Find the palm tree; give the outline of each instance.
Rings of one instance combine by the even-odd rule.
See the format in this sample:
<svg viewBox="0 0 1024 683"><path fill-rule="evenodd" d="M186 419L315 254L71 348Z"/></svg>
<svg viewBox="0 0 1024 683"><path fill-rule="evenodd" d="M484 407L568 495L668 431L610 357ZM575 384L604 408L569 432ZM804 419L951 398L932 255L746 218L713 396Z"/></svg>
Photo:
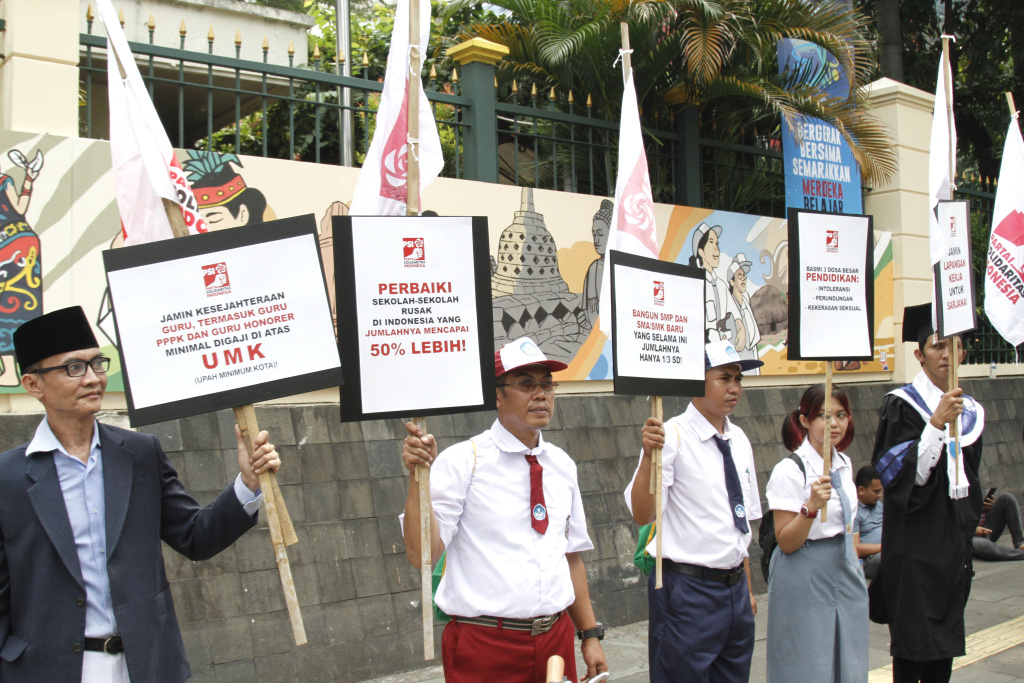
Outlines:
<svg viewBox="0 0 1024 683"><path fill-rule="evenodd" d="M879 121L864 110L864 89L875 69L870 19L856 10L848 10L832 3L813 4L800 0L498 0L506 21L495 25L474 25L459 38L481 37L509 47L510 55L499 67L499 80L525 79L573 93L579 102L591 95L594 113L614 121L617 116L622 92L621 71L612 65L620 46L619 22L629 23L634 78L642 112L649 124L656 111L664 120L685 107L698 107L704 120L727 129L760 126L762 130L792 124L803 116L812 116L835 126L850 146L868 184L884 183L895 173L897 162L891 139ZM778 72L777 43L784 38L802 39L822 47L837 57L839 68L851 87L847 96L830 95L817 86L803 84L795 74ZM456 8L472 0L457 0L449 5Z"/></svg>

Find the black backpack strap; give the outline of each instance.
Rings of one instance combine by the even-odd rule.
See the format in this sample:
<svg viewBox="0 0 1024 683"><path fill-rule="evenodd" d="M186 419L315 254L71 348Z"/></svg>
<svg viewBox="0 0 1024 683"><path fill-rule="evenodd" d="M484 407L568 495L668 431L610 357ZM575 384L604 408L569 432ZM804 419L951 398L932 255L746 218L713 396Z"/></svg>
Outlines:
<svg viewBox="0 0 1024 683"><path fill-rule="evenodd" d="M805 487L807 482L807 475L805 466L803 460L795 453L790 453L788 458L794 461L798 466L800 470L804 477L805 483Z"/></svg>

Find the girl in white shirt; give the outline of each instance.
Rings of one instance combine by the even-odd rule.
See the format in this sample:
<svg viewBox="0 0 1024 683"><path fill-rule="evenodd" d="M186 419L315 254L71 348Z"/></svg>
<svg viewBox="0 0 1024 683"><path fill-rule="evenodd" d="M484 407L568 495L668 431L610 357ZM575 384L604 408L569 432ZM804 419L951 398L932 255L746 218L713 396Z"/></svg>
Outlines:
<svg viewBox="0 0 1024 683"><path fill-rule="evenodd" d="M832 388L829 434L832 450L831 476L821 476L823 469L822 447L825 436L824 387L817 384L803 393L799 408L788 415L782 430L783 442L794 453L776 465L767 486L768 503L773 515L778 546L770 561L767 654L769 683L803 681L847 683L864 683L868 676L868 601L865 582L852 542L851 524L858 508L851 461L841 452L852 442L854 431L848 396L839 388ZM821 522L820 511L827 508L827 522Z"/></svg>

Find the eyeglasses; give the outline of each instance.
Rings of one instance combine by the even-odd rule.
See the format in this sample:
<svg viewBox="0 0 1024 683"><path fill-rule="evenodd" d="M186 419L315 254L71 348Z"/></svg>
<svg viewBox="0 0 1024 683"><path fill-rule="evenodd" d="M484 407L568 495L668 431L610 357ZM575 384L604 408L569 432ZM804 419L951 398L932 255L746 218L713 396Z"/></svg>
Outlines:
<svg viewBox="0 0 1024 683"><path fill-rule="evenodd" d="M506 387L510 386L515 387L524 392L530 394L534 393L538 387L541 387L545 393L553 393L559 384L553 381L538 383L533 380L523 380L521 381L495 385L501 387Z"/></svg>
<svg viewBox="0 0 1024 683"><path fill-rule="evenodd" d="M80 360L73 360L62 365L36 369L33 374L43 374L49 372L63 369L69 377L75 378L84 376L87 372L87 368L91 368L96 374L104 374L108 371L111 360L109 357L98 356L88 361Z"/></svg>

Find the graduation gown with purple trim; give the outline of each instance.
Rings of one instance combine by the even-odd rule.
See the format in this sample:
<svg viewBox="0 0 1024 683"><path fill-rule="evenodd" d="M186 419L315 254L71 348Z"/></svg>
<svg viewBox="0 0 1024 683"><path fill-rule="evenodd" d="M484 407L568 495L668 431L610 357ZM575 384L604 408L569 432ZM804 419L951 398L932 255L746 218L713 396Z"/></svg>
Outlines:
<svg viewBox="0 0 1024 683"><path fill-rule="evenodd" d="M962 427L980 429L976 439L962 449L969 490L967 497L956 500L950 498L945 445L927 482L922 487L915 484L919 441L927 422L921 409L913 405L898 390L885 397L881 406L872 462L883 473L882 482L885 488L880 579L872 583L872 603L882 599L890 628L892 656L917 661L928 661L965 655L964 609L968 599L973 572L971 541L980 518L982 501L979 474L982 447L983 411L976 425L967 416Z"/></svg>

